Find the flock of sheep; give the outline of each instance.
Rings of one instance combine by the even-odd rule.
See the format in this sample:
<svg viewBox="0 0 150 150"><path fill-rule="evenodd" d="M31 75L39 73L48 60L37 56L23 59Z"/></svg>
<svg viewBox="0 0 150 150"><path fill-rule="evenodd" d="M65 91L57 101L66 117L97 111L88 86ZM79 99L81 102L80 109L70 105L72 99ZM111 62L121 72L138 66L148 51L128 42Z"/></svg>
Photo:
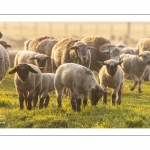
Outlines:
<svg viewBox="0 0 150 150"><path fill-rule="evenodd" d="M19 99L20 109L24 109L24 100L28 110L30 110L36 106L39 98L39 108L48 107L50 97L49 92L54 91L56 92L58 107L62 107L62 99L64 92L69 96L72 108L75 111L81 111L82 98L83 100L83 105L87 106L87 100L90 99L92 105L96 105L101 97L103 98L103 103L107 103L107 87L113 88L112 97L112 105L121 104L122 91L123 89L125 76L128 75L128 77L134 81L131 91L133 91L138 83L138 92L142 92L141 84L142 80L150 80L150 38L143 38L138 41L136 48L127 47L123 44L112 44L108 39L98 36L90 36L80 39L73 37L61 38L59 39L54 37L42 35L28 40L24 42L24 49L17 52L8 50L10 46L4 41L0 41L0 82L5 77L9 68L13 67L9 74L14 74L15 72L14 82ZM99 73L99 82L95 79L95 72ZM0 32L0 38L2 38L2 34Z"/></svg>

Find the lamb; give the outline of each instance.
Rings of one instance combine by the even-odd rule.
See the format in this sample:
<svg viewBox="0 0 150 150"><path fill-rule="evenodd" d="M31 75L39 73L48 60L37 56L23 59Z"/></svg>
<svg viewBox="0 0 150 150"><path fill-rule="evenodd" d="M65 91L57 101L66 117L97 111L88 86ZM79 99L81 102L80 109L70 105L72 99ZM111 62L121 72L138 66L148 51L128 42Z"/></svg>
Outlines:
<svg viewBox="0 0 150 150"><path fill-rule="evenodd" d="M77 38L72 37L68 37L68 38L63 39L59 41L59 42L55 44L52 50L51 61L52 69L54 73L58 67L62 64L67 63L76 63L84 66L89 68L90 67L91 59L91 54L89 49L93 49L93 47L92 46L88 46L86 43L82 42Z"/></svg>
<svg viewBox="0 0 150 150"><path fill-rule="evenodd" d="M92 71L96 71L98 73L100 69L102 66L99 65L98 61L103 62L106 60L107 60L111 58L119 60L119 56L121 53L119 48L115 45L111 44L111 43L108 39L101 37L97 35L95 36L89 36L82 39L81 41L86 43L87 45L92 46L96 49L90 49L91 55L91 63L90 68Z"/></svg>
<svg viewBox="0 0 150 150"><path fill-rule="evenodd" d="M44 54L50 57L50 59L47 60L46 69L45 67L45 72L52 72L51 64L51 54L53 46L61 39L51 38L48 38L44 39L38 43L34 48L33 46L31 50L39 53Z"/></svg>
<svg viewBox="0 0 150 150"><path fill-rule="evenodd" d="M49 92L53 91L55 90L54 85L54 80L55 74L53 73L42 73L41 89L39 96L40 94L40 101L39 108L47 107L49 102L50 97L48 93Z"/></svg>
<svg viewBox="0 0 150 150"><path fill-rule="evenodd" d="M24 107L23 103L25 99L26 106L28 110L31 110L34 106L35 108L38 100L38 96L41 88L41 82L42 74L39 68L36 66L32 64L27 64L23 63L14 67L9 73L10 74L14 74L15 72L14 83L16 87L16 90L18 94L19 97L20 109L23 109ZM33 102L33 107L32 105Z"/></svg>
<svg viewBox="0 0 150 150"><path fill-rule="evenodd" d="M62 102L63 88L64 86L70 89L70 94L72 109L75 111L81 111L81 107L80 109L81 103L81 97L83 94L84 98L83 103L85 107L87 105L87 101L88 97L89 96L91 101L92 105L96 105L103 94L103 89L101 88L96 80L94 75L92 71L86 67L78 64L72 63L66 63L61 65L60 65L56 71L54 82L54 86L56 91L57 97L58 107L62 107ZM88 91L89 93L89 95L88 96Z"/></svg>
<svg viewBox="0 0 150 150"><path fill-rule="evenodd" d="M103 88L104 92L103 99L103 103L107 103L107 87L111 88L113 89L112 96L112 105L115 105L116 103L116 96L118 96L117 104L121 104L122 91L124 83L124 73L120 65L123 62L121 61L117 61L113 59L112 59L102 62L98 62L104 66L100 69L99 74L100 86Z"/></svg>
<svg viewBox="0 0 150 150"><path fill-rule="evenodd" d="M45 69L47 59L51 58L50 57L46 55L38 53L31 51L22 50L20 51L16 54L16 56L14 62L14 66L15 66L21 63L25 63L37 65L39 68L40 66L40 68L43 72L44 67Z"/></svg>
<svg viewBox="0 0 150 150"><path fill-rule="evenodd" d="M131 55L131 56L124 59L123 58L123 63L121 65L122 69L124 70L125 74L128 74L134 82L134 83L130 90L133 91L138 83L138 92L140 93L142 92L141 85L142 80L146 69L148 67L146 66L150 64L150 53L149 51L145 51L140 54L138 55Z"/></svg>
<svg viewBox="0 0 150 150"><path fill-rule="evenodd" d="M10 65L9 56L7 51L0 43L0 80L1 82L4 78L5 77Z"/></svg>
<svg viewBox="0 0 150 150"><path fill-rule="evenodd" d="M121 54L127 54L136 55L135 49L130 47L126 47L121 50Z"/></svg>

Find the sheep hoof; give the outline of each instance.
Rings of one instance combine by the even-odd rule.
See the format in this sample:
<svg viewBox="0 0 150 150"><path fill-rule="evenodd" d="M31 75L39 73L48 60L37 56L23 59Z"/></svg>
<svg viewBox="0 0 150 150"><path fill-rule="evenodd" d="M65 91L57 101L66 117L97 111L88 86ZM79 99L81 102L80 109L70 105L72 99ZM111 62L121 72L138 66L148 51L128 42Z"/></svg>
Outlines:
<svg viewBox="0 0 150 150"><path fill-rule="evenodd" d="M136 88L131 87L130 90L132 91Z"/></svg>
<svg viewBox="0 0 150 150"><path fill-rule="evenodd" d="M137 92L142 93L142 90L140 89L137 90L139 91Z"/></svg>

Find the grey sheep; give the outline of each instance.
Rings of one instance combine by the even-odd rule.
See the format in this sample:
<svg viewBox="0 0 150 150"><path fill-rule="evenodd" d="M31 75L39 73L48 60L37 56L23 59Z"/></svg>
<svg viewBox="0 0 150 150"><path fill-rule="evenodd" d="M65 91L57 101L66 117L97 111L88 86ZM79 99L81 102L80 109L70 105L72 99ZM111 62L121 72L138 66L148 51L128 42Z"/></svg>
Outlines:
<svg viewBox="0 0 150 150"><path fill-rule="evenodd" d="M27 50L29 51L25 50L22 50L20 51L16 54L14 62L14 66L15 66L21 63L25 63L37 65L42 71L43 72L44 68L45 70L46 64L47 59L50 59L50 57L46 55L31 51Z"/></svg>
<svg viewBox="0 0 150 150"><path fill-rule="evenodd" d="M9 55L6 49L0 44L0 80L1 82L4 78L8 70L10 65L9 56Z"/></svg>
<svg viewBox="0 0 150 150"><path fill-rule="evenodd" d="M107 103L107 87L111 88L113 89L112 96L112 104L115 105L116 103L116 98L118 95L117 104L121 104L122 92L123 87L124 83L124 72L121 67L120 64L123 62L121 61L117 61L113 59L109 59L111 60L108 60L104 62L98 62L104 66L100 69L99 74L100 86L103 88L104 92L103 99L103 103Z"/></svg>
<svg viewBox="0 0 150 150"><path fill-rule="evenodd" d="M15 72L14 83L16 87L16 90L18 94L19 97L20 109L23 109L24 105L23 106L24 101L24 99L28 110L31 110L33 106L34 107L36 106L38 100L38 96L41 88L41 82L42 74L39 68L36 66L32 64L27 64L23 63L16 66L8 73L10 74L14 74ZM33 105L32 104L33 102Z"/></svg>
<svg viewBox="0 0 150 150"><path fill-rule="evenodd" d="M50 59L47 60L47 62L45 72L52 72L51 64L51 57L52 49L54 46L60 39L52 38L48 38L44 39L40 42L34 47L33 46L31 50L30 48L28 49L39 53L44 54L50 57Z"/></svg>
<svg viewBox="0 0 150 150"><path fill-rule="evenodd" d="M50 96L49 96L48 92L54 91L55 90L54 86L54 82L55 74L53 73L42 73L42 77L41 86L40 95L39 93L40 97L40 101L39 108L47 107L49 103Z"/></svg>
<svg viewBox="0 0 150 150"><path fill-rule="evenodd" d="M86 106L88 97L89 96L91 101L92 105L96 105L103 94L103 90L100 86L96 80L94 75L92 71L86 67L78 64L72 63L67 63L60 65L56 71L54 82L54 86L56 91L57 97L58 107L62 107L62 102L63 88L64 86L70 89L71 94L70 95L72 96L70 96L72 108L75 111L81 111L81 107L80 109L81 103L81 96L85 96L84 97L83 103L85 107ZM89 92L89 95L88 94Z"/></svg>
<svg viewBox="0 0 150 150"><path fill-rule="evenodd" d="M121 53L119 48L115 45L111 44L111 43L108 39L101 37L97 35L91 35L93 36L89 36L82 39L81 41L86 43L87 45L92 46L96 49L90 49L91 55L91 63L90 68L92 71L96 71L98 73L100 69L102 66L99 65L98 61L103 62L106 60L110 59L111 58L119 60L119 56Z"/></svg>
<svg viewBox="0 0 150 150"><path fill-rule="evenodd" d="M124 70L125 74L128 74L134 82L133 86L131 87L131 91L133 91L138 83L138 91L139 93L142 92L141 85L142 80L147 66L148 65L150 64L150 53L149 51L145 51L140 54L138 55L132 55L128 57L123 59L123 63L121 65L122 69Z"/></svg>
<svg viewBox="0 0 150 150"><path fill-rule="evenodd" d="M68 38L63 39L59 41L59 42L55 44L52 50L51 61L52 69L54 73L58 67L62 64L67 63L76 63L85 66L89 68L90 67L91 59L91 54L89 49L93 49L93 47L89 46L85 43L81 41L77 38L72 37L68 37Z"/></svg>

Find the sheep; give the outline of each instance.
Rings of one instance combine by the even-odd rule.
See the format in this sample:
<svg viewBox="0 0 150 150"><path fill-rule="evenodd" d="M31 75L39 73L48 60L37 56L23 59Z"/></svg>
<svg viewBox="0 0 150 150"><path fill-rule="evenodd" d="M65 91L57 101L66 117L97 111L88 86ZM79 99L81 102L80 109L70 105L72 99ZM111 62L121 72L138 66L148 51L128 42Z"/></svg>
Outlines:
<svg viewBox="0 0 150 150"><path fill-rule="evenodd" d="M46 55L42 54L27 50L22 50L20 51L16 54L14 62L14 66L15 66L21 63L27 63L37 65L43 72L44 67L45 69L46 64L46 60L49 59L50 59L50 57Z"/></svg>
<svg viewBox="0 0 150 150"><path fill-rule="evenodd" d="M39 93L40 97L40 101L39 108L43 108L44 106L47 107L49 102L50 97L49 96L48 92L54 91L55 90L54 85L54 80L55 74L53 73L42 73L42 77L41 86L40 95Z"/></svg>
<svg viewBox="0 0 150 150"><path fill-rule="evenodd" d="M19 98L20 109L23 109L24 107L25 106L23 104L25 99L26 106L28 110L31 110L34 106L35 108L38 100L38 96L41 88L41 82L42 74L39 68L36 66L32 64L29 64L23 63L14 67L9 73L10 74L14 74L15 72L14 82ZM33 102L33 107L32 105Z"/></svg>
<svg viewBox="0 0 150 150"><path fill-rule="evenodd" d="M68 38L63 39L59 41L59 42L55 44L52 50L51 61L52 69L54 73L58 67L62 64L67 63L77 63L81 65L85 66L89 68L90 67L91 59L91 54L89 49L93 49L93 47L91 46L89 46L85 43L81 41L77 38L72 37L68 37Z"/></svg>
<svg viewBox="0 0 150 150"><path fill-rule="evenodd" d="M126 47L121 50L121 54L127 54L136 55L135 49L130 47Z"/></svg>
<svg viewBox="0 0 150 150"><path fill-rule="evenodd" d="M120 50L121 50L127 46L121 43L118 44L116 44L117 48L118 46Z"/></svg>
<svg viewBox="0 0 150 150"><path fill-rule="evenodd" d="M0 47L0 83L4 78L5 77L10 65L9 56L7 51L1 44Z"/></svg>
<svg viewBox="0 0 150 150"><path fill-rule="evenodd" d="M7 44L7 42L5 41L0 41L0 44L6 49L12 47L11 45Z"/></svg>
<svg viewBox="0 0 150 150"><path fill-rule="evenodd" d="M88 36L82 39L81 41L86 43L87 45L92 46L96 49L90 49L91 55L91 63L90 68L92 71L96 71L98 73L101 67L97 61L104 62L104 61L109 59L112 58L119 60L119 56L121 52L120 51L118 47L114 45L112 45L110 41L108 39L101 37L97 35L93 36Z"/></svg>
<svg viewBox="0 0 150 150"><path fill-rule="evenodd" d="M14 51L16 50L11 51L9 50L8 52L9 56L10 66L11 68L14 67L14 61L16 54L20 51Z"/></svg>
<svg viewBox="0 0 150 150"><path fill-rule="evenodd" d="M147 65L143 78L144 81L150 81L150 65Z"/></svg>
<svg viewBox="0 0 150 150"><path fill-rule="evenodd" d="M137 42L135 50L137 53L138 54L139 54L144 51L150 51L150 38L142 38Z"/></svg>
<svg viewBox="0 0 150 150"><path fill-rule="evenodd" d="M84 97L83 103L85 107L87 104L88 95L90 97L91 103L92 105L96 105L103 94L103 90L100 86L96 80L94 75L92 71L88 68L84 66L74 63L66 63L61 65L60 65L56 71L55 76L54 82L54 86L56 91L57 96L58 108L61 107L62 107L62 102L63 88L64 86L70 89L70 96L72 108L75 111L81 111L81 107L80 109L81 103L81 95L85 96ZM89 91L89 95L88 94Z"/></svg>
<svg viewBox="0 0 150 150"><path fill-rule="evenodd" d="M34 47L31 47L33 48L29 50L31 50L42 54L48 55L50 58L50 59L47 60L47 62L45 72L52 72L51 64L51 54L53 46L61 39L49 38L47 38L45 39L40 42Z"/></svg>
<svg viewBox="0 0 150 150"><path fill-rule="evenodd" d="M127 74L128 74L134 82L134 83L130 89L132 91L134 90L137 84L138 84L138 92L140 93L142 92L141 85L142 80L147 66L148 65L150 64L150 53L149 51L145 51L140 54L138 55L132 55L128 57L123 59L123 63L121 65L122 68L126 75Z"/></svg>
<svg viewBox="0 0 150 150"><path fill-rule="evenodd" d="M124 61L117 61L113 59L112 59L102 62L98 62L104 66L100 69L99 74L99 79L101 88L103 88L104 92L103 99L103 103L107 103L107 87L111 88L113 89L112 96L112 105L115 105L116 103L116 96L118 96L117 104L121 104L122 91L124 83L124 72L121 67L120 64Z"/></svg>

